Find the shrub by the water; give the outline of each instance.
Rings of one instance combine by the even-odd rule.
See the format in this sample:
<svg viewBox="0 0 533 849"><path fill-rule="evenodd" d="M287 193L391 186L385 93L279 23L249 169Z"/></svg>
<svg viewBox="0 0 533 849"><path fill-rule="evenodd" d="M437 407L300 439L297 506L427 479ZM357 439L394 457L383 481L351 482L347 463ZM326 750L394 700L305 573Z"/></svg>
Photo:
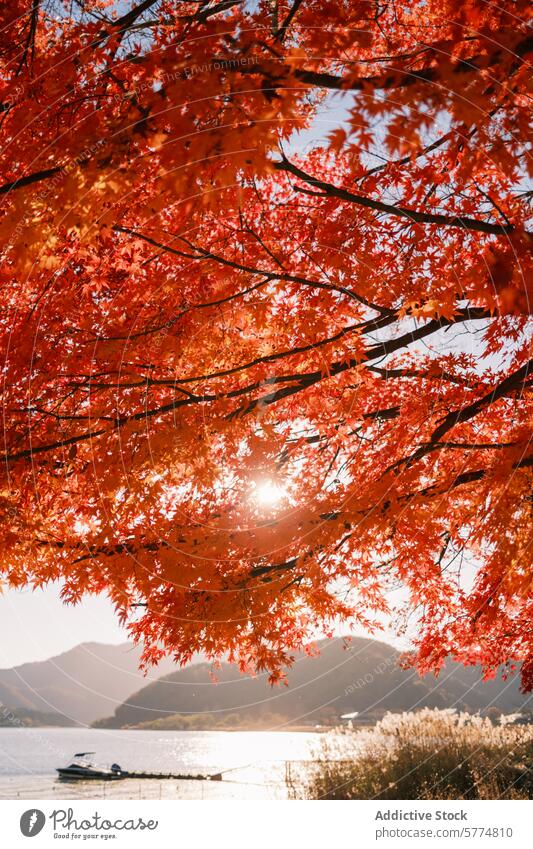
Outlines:
<svg viewBox="0 0 533 849"><path fill-rule="evenodd" d="M338 731L324 735L315 761L305 766L299 775L294 774L291 795L295 798L322 799L524 799L533 797L533 725L517 725L504 716L496 726L490 719L449 710L426 710L415 713L387 714L374 728L355 731Z"/></svg>

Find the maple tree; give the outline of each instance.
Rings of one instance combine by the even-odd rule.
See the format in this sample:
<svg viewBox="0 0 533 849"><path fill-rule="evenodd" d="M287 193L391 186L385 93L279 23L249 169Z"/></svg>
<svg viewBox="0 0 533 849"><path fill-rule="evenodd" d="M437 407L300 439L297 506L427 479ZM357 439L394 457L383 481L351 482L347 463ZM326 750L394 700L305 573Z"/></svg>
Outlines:
<svg viewBox="0 0 533 849"><path fill-rule="evenodd" d="M421 671L440 668L448 655L493 673L500 664L521 663L523 687L533 687L531 544L530 357L531 236L528 229L531 165L528 144L530 112L531 6L523 0L499 5L476 0L303 0L276 2L146 0L140 3L15 1L1 6L1 317L3 429L1 575L13 587L62 579L64 600L74 603L86 593L107 593L150 663L168 651L185 663L197 650L267 672L277 681L297 648L343 621L375 630L391 620L400 631L414 621L415 660Z"/></svg>

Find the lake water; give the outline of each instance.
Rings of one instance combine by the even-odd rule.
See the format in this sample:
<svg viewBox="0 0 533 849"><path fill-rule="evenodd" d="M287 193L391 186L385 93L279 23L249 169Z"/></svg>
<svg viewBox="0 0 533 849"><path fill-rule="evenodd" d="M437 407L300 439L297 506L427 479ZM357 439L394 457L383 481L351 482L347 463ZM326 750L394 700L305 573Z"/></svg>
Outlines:
<svg viewBox="0 0 533 849"><path fill-rule="evenodd" d="M285 761L304 761L312 759L319 745L319 734L303 732L147 731L67 728L2 728L0 732L0 799L56 799L107 798L111 799L154 798L256 799L261 798L285 798ZM68 764L74 752L95 751L94 760L103 764L118 763L126 770L160 772L209 774L229 770L220 782L128 779L109 782L59 782L56 778L55 767Z"/></svg>

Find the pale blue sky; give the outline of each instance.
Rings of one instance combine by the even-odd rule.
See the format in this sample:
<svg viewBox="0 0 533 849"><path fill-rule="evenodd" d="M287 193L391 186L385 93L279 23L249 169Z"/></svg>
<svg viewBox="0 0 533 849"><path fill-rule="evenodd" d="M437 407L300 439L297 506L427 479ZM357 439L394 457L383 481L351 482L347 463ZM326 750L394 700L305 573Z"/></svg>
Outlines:
<svg viewBox="0 0 533 849"><path fill-rule="evenodd" d="M60 584L56 582L43 589L9 590L0 595L0 669L7 668L29 662L45 660L66 651L83 642L96 642L119 644L128 640L127 632L119 627L116 615L111 604L105 596L86 596L77 606L65 605L60 598ZM376 639L395 645L399 648L406 648L408 640L398 639L392 630L387 629L373 635ZM350 632L356 636L370 636L364 629L345 625L335 630L338 636ZM398 600L398 594L390 594L391 601Z"/></svg>
<svg viewBox="0 0 533 849"><path fill-rule="evenodd" d="M112 605L105 597L87 597L77 606L64 605L59 596L60 587L57 582L44 589L34 590L28 589L7 591L0 596L0 668L9 667L30 661L43 660L63 652L82 642L88 641L118 644L127 640L127 633L119 627Z"/></svg>

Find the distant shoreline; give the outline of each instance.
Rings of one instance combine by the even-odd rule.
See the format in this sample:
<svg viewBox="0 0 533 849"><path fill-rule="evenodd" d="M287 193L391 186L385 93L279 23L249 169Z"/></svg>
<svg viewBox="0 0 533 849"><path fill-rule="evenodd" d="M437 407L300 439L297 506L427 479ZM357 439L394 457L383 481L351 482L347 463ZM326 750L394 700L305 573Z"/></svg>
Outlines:
<svg viewBox="0 0 533 849"><path fill-rule="evenodd" d="M223 727L217 726L198 728L166 728L131 726L112 728L101 727L97 728L89 725L45 725L0 725L0 731L15 729L19 731L30 730L62 730L71 728L76 730L99 731L139 731L148 732L175 731L191 733L206 732L234 733L239 732L281 732L324 733L332 730L337 726L325 726L303 725L292 726L288 725L278 726L268 726L245 725L237 727Z"/></svg>

